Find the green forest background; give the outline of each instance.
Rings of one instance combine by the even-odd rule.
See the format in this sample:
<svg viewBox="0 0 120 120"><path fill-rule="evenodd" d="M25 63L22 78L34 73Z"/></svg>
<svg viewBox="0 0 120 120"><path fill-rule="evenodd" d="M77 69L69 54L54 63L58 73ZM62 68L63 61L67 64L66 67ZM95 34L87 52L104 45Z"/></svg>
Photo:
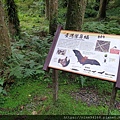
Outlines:
<svg viewBox="0 0 120 120"><path fill-rule="evenodd" d="M1 69L0 73L5 72L0 77L0 115L108 115L108 110L112 89L114 84L110 82L88 77L78 75L73 79L70 74L59 71L59 83L58 100L54 105L53 102L52 73L52 69L48 72L43 71L43 66L51 44L53 39L53 36L49 34L49 21L45 17L45 3L41 0L15 0L17 7L18 12L18 16L20 23L20 35L13 36L11 43L12 55L5 63L6 68ZM84 22L82 26L82 31L99 33L108 34L113 34L120 35L120 4L119 0L116 3L115 0L111 0L107 6L106 14L106 18L102 20L98 20L96 17L98 13L97 9L99 8L99 4L93 0L88 0L89 2L86 7L85 16ZM65 0L59 0L58 21L58 25L62 25L65 29L66 14L67 8L63 6ZM110 115L120 115L120 94L119 89L116 97L114 109L110 110ZM7 8L4 6L5 10Z"/></svg>

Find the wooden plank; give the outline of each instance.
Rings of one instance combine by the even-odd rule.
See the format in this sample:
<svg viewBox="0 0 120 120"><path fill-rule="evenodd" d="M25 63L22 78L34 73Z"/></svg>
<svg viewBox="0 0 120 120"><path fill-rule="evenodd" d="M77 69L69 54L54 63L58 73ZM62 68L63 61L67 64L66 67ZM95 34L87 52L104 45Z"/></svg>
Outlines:
<svg viewBox="0 0 120 120"><path fill-rule="evenodd" d="M48 67L49 64L53 53L55 47L59 36L60 32L62 28L63 27L59 26L58 27L56 31L56 33L51 46L47 57L44 64L43 69L43 70L48 71L49 70Z"/></svg>

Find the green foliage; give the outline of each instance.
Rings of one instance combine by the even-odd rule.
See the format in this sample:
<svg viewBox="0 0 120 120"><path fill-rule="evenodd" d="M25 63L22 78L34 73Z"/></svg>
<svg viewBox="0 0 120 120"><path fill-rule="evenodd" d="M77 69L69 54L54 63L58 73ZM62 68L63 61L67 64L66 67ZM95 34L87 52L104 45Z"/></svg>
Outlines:
<svg viewBox="0 0 120 120"><path fill-rule="evenodd" d="M59 75L59 98L57 103L53 106L52 95L52 87L51 82L52 84L51 70L49 74L44 72L42 69L44 62L51 44L50 41L53 39L48 34L48 26L49 22L44 18L44 0L14 0L18 6L20 23L21 23L21 39L16 37L14 42L12 42L12 55L5 64L7 65L6 71L2 77L0 77L0 91L5 94L0 94L0 106L5 109L2 110L4 111L0 111L0 114L4 115L7 114L11 115L15 114L20 115L31 115L34 110L40 115L107 115L107 111L108 107L103 105L95 106L94 105L88 106L86 103L71 96L71 92L75 92L79 90L87 87L88 91L92 87L99 95L103 95L103 99L105 94L109 102L110 96L107 96L111 92L112 84L98 79L94 79L89 77L85 77L81 76L72 81L70 80L69 76L61 73ZM98 9L96 3L91 0L87 7L85 17L88 18L85 22L83 26L83 31L92 32L104 33L111 34L120 34L119 18L116 16L119 16L119 8L107 10L108 18L104 21L96 21L88 17L96 17ZM64 3L59 3L58 23L65 25L66 10L66 6L63 6ZM9 89L11 90L6 94L4 93L3 84L5 79L14 79L15 83ZM115 109L114 111L111 111L111 115L118 115L119 111ZM41 98L46 97L44 96L48 96L46 100L42 101ZM120 99L119 95L118 93L117 99ZM3 95L8 95L4 97Z"/></svg>
<svg viewBox="0 0 120 120"><path fill-rule="evenodd" d="M0 77L0 106L1 106L5 103L6 97L5 99L5 95L7 95L7 93L4 88L4 78Z"/></svg>
<svg viewBox="0 0 120 120"><path fill-rule="evenodd" d="M112 21L107 21L109 22L105 21L97 22L98 21L88 22L84 23L83 27L83 31L95 32L99 33L112 34L120 34L120 30L119 32L120 27L119 23L115 20L110 20Z"/></svg>
<svg viewBox="0 0 120 120"><path fill-rule="evenodd" d="M11 90L4 100L4 110L2 111L0 111L0 114L5 115L5 114L10 115L32 115L33 111L36 111L38 115L106 115L107 113L107 109L101 105L102 106L95 106L91 105L91 107L87 106L87 104L83 102L75 100L70 94L71 94L71 91L74 92L79 89L79 86L76 84L68 85L64 85L59 87L59 98L55 105L53 105L52 93L52 89L51 88L47 88L46 84L41 83L43 82L37 81L25 81L24 84L23 83L20 87L17 83L13 88L12 86ZM45 100L41 100L42 98L46 98ZM1 107L3 107L2 105Z"/></svg>
<svg viewBox="0 0 120 120"><path fill-rule="evenodd" d="M119 111L117 110L112 110L111 112L110 110L110 115L111 115L115 116L119 115ZM117 118L118 117L116 117L116 118Z"/></svg>
<svg viewBox="0 0 120 120"><path fill-rule="evenodd" d="M6 100L5 96L2 94L0 94L0 106L2 107L4 104Z"/></svg>
<svg viewBox="0 0 120 120"><path fill-rule="evenodd" d="M45 74L43 70L42 69L44 62L45 58L46 58L49 47L48 39L51 37L48 37L43 40L40 40L39 37L35 36L33 37L29 40L23 40L21 39L14 44L12 48L12 55L6 63L6 65L10 68L9 71L10 71L9 78L13 76L18 79L33 78L31 77L35 78L40 76L41 75ZM29 35L26 37L30 37Z"/></svg>
<svg viewBox="0 0 120 120"><path fill-rule="evenodd" d="M65 26L66 17L67 9L67 0L63 0L58 2L59 7L58 12L58 24L62 24L60 25Z"/></svg>
<svg viewBox="0 0 120 120"><path fill-rule="evenodd" d="M29 34L31 32L33 35L33 32L39 31L40 30L44 30L42 29L44 26L45 30L47 28L47 32L48 31L48 27L45 26L49 25L48 24L48 22L49 21L45 20L44 9L45 8L44 1L42 0L33 0L35 1L31 0L15 0L16 3L18 7L18 14L21 26L21 31L25 31L25 32L29 30Z"/></svg>
<svg viewBox="0 0 120 120"><path fill-rule="evenodd" d="M66 17L66 13L67 9L65 8L61 8L63 9L59 9L58 16L58 24L62 24L60 25L65 26Z"/></svg>
<svg viewBox="0 0 120 120"><path fill-rule="evenodd" d="M99 9L99 3L95 2L89 2L86 7L85 16L85 18L96 17Z"/></svg>
<svg viewBox="0 0 120 120"><path fill-rule="evenodd" d="M120 7L114 7L107 10L107 16L113 17L111 16L117 16L119 19L120 13L119 15L120 11Z"/></svg>
<svg viewBox="0 0 120 120"><path fill-rule="evenodd" d="M97 15L97 11L93 10L95 9L88 9L90 8L86 9L85 14L85 18L94 17L98 16Z"/></svg>
<svg viewBox="0 0 120 120"><path fill-rule="evenodd" d="M1 93L5 95L7 94L5 90L4 89L3 84L4 86L4 78L0 78L0 95ZM1 103L1 102L0 101L0 103Z"/></svg>
<svg viewBox="0 0 120 120"><path fill-rule="evenodd" d="M76 77L75 82L77 82L80 86L84 87L85 84L87 79L88 79L88 77L82 76L78 77Z"/></svg>
<svg viewBox="0 0 120 120"><path fill-rule="evenodd" d="M120 6L120 0L115 0L114 4L116 5L114 6Z"/></svg>

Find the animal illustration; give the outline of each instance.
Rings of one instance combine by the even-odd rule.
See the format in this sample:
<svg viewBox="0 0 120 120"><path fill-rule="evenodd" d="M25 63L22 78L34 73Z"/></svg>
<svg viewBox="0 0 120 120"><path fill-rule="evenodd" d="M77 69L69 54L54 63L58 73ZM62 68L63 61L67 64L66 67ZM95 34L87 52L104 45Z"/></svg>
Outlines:
<svg viewBox="0 0 120 120"><path fill-rule="evenodd" d="M102 74L106 71L101 71L103 72L99 72L97 73Z"/></svg>
<svg viewBox="0 0 120 120"><path fill-rule="evenodd" d="M68 60L67 61L67 56L65 59L59 59L58 62L59 63L63 66L61 67L65 67L70 63L70 59Z"/></svg>
<svg viewBox="0 0 120 120"><path fill-rule="evenodd" d="M85 56L84 58L81 53L79 52L81 51L75 50L72 51L74 52L76 57L77 57L79 63L83 65L87 64L94 65L99 65L100 67L100 64L97 60L93 59L87 59L89 58Z"/></svg>
<svg viewBox="0 0 120 120"><path fill-rule="evenodd" d="M97 71L92 71L94 73Z"/></svg>
<svg viewBox="0 0 120 120"><path fill-rule="evenodd" d="M105 75L114 76L116 75L105 73Z"/></svg>

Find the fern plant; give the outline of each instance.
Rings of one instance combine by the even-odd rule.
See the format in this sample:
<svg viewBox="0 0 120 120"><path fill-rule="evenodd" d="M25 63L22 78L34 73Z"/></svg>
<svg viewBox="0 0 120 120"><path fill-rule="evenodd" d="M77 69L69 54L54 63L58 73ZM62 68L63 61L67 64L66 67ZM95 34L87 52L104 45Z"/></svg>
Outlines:
<svg viewBox="0 0 120 120"><path fill-rule="evenodd" d="M45 72L42 70L45 58L47 55L48 50L50 45L48 42L48 38L44 39L45 40L40 40L39 37L35 36L30 39L23 40L21 39L14 44L13 43L12 50L12 55L6 63L6 64L9 68L9 73L10 71L8 78L9 76L9 78L13 76L18 79L33 78L37 78L42 75L42 76L45 75Z"/></svg>
<svg viewBox="0 0 120 120"><path fill-rule="evenodd" d="M1 93L6 95L7 93L4 89L4 78L0 78L0 95Z"/></svg>
<svg viewBox="0 0 120 120"><path fill-rule="evenodd" d="M115 20L111 20L113 21L109 21L105 22L107 21L96 22L98 21L94 22L96 21L90 22L88 22L84 23L83 27L83 31L95 32L105 34L120 34L120 30L119 32L120 27L119 23Z"/></svg>

